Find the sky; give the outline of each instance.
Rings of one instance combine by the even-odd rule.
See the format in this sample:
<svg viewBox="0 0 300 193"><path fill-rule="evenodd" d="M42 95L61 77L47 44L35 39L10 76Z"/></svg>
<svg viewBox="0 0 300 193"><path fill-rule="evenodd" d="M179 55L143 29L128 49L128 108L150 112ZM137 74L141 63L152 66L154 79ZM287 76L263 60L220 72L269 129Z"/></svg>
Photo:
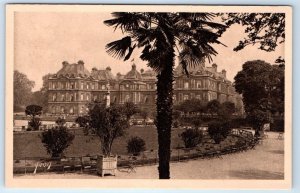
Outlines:
<svg viewBox="0 0 300 193"><path fill-rule="evenodd" d="M109 12L78 13L64 12L20 12L15 13L14 32L14 69L26 74L29 79L35 81L35 86L32 91L38 91L42 85L42 77L49 73L55 73L61 69L63 60L73 64L79 60L83 60L86 68L90 71L94 67L100 69L104 69L110 65L113 74L120 73L125 74L130 70L132 64L131 60L125 61L116 59L107 54L105 50L105 45L110 42L115 40L120 39L124 36L120 31L114 31L114 29L103 24L104 20L112 18ZM242 69L242 65L247 61L260 59L273 64L276 59L280 56L284 56L284 44L279 45L274 52L266 52L258 49L258 45L249 46L238 52L232 50L245 36L243 27L237 24L230 27L222 36L219 40L228 47L217 45L213 45L219 55L213 57L213 63L218 64L218 71L225 69L227 72L227 78L233 82L234 76ZM132 56L137 67L137 70L148 68L146 62L139 60L139 50L135 50ZM210 67L212 63L207 61L205 65Z"/></svg>

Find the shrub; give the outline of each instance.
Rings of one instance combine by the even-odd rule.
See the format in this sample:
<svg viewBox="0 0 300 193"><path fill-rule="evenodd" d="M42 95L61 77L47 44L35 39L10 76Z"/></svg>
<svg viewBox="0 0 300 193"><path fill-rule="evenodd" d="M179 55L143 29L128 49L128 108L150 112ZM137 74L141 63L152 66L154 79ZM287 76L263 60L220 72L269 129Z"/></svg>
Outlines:
<svg viewBox="0 0 300 193"><path fill-rule="evenodd" d="M181 133L181 138L183 141L186 148L191 148L195 147L202 141L203 135L201 131L197 129L186 129L185 131Z"/></svg>
<svg viewBox="0 0 300 193"><path fill-rule="evenodd" d="M271 123L270 128L271 131L284 132L284 119L273 119L275 120Z"/></svg>
<svg viewBox="0 0 300 193"><path fill-rule="evenodd" d="M48 154L51 154L52 157L60 157L64 151L66 149L71 145L74 138L75 137L66 127L62 126L58 126L46 131L42 132L41 136L41 140L44 145L44 146L46 149Z"/></svg>
<svg viewBox="0 0 300 193"><path fill-rule="evenodd" d="M142 138L135 136L136 137L131 137L127 142L127 149L128 153L135 155L139 155L140 153L141 152L146 150L145 143L145 142Z"/></svg>
<svg viewBox="0 0 300 193"><path fill-rule="evenodd" d="M39 125L40 127L41 123L40 119L35 116L40 116L42 113L42 107L37 105L28 105L25 110L25 112L26 116L30 116L31 118L32 119L28 122L28 126L33 130L39 130Z"/></svg>
<svg viewBox="0 0 300 193"><path fill-rule="evenodd" d="M41 125L41 123L40 118L35 118L31 119L29 122L28 120L28 125L30 129L31 127L31 130L39 130L39 128Z"/></svg>
<svg viewBox="0 0 300 193"><path fill-rule="evenodd" d="M62 118L59 117L55 122L58 126L64 126L66 122L66 120Z"/></svg>
<svg viewBox="0 0 300 193"><path fill-rule="evenodd" d="M218 144L225 139L228 135L230 131L230 127L228 122L214 121L215 122L211 122L208 126L208 132L210 137L214 140L216 144Z"/></svg>

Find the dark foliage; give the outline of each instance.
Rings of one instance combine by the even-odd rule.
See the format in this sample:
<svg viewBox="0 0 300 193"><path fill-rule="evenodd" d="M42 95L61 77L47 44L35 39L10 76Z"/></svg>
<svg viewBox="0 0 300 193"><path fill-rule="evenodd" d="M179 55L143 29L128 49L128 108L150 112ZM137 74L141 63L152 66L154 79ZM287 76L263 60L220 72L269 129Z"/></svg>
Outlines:
<svg viewBox="0 0 300 193"><path fill-rule="evenodd" d="M124 135L125 134L125 130L129 127L129 123L127 119L127 115L124 109L127 107L122 106L112 105L108 107L101 103L91 103L89 108L88 117L88 121L85 125L84 130L86 134L90 134L98 136L101 142L102 153L106 156L111 156L111 151L112 145L115 139Z"/></svg>
<svg viewBox="0 0 300 193"><path fill-rule="evenodd" d="M35 116L40 116L42 113L42 107L37 105L30 105L26 107L25 112L26 115L31 117L31 119L28 123L29 127L33 128L31 129L34 130L39 130L39 126L41 125L40 119Z"/></svg>
<svg viewBox="0 0 300 193"><path fill-rule="evenodd" d="M218 144L226 138L230 132L230 126L229 122L217 121L212 121L208 126L208 132L210 137L214 140L216 144Z"/></svg>
<svg viewBox="0 0 300 193"><path fill-rule="evenodd" d="M63 118L59 117L55 122L58 126L64 126L66 122L67 121Z"/></svg>
<svg viewBox="0 0 300 193"><path fill-rule="evenodd" d="M240 43L234 49L234 51L238 51L244 48L249 45L259 44L259 49L264 50L269 52L274 51L277 46L285 41L285 13L229 13L223 15L223 21L229 26L235 24L239 24L246 27L245 30L245 34L247 34L247 38L238 42Z"/></svg>
<svg viewBox="0 0 300 193"><path fill-rule="evenodd" d="M135 137L131 137L127 142L127 150L129 154L137 155L141 154L139 153L146 150L145 141L141 138L137 136L133 136Z"/></svg>
<svg viewBox="0 0 300 193"><path fill-rule="evenodd" d="M246 114L249 121L253 126L256 130L261 129L261 126L265 123L272 121L272 117L276 114L283 116L284 110L284 65L279 66L277 65L270 65L270 64L260 60L256 60L254 61L249 61L244 64L242 70L235 77L235 87L238 92L243 95L243 100Z"/></svg>
<svg viewBox="0 0 300 193"><path fill-rule="evenodd" d="M75 122L79 124L80 127L87 127L89 122L89 117L87 116L80 116L76 118Z"/></svg>
<svg viewBox="0 0 300 193"><path fill-rule="evenodd" d="M197 129L186 129L185 131L181 133L181 138L183 141L186 148L191 148L195 147L202 141L203 135L201 131Z"/></svg>
<svg viewBox="0 0 300 193"><path fill-rule="evenodd" d="M52 157L61 157L63 152L71 145L75 135L70 132L66 127L62 126L59 126L43 132L40 137L43 144L46 149L48 154L51 154Z"/></svg>

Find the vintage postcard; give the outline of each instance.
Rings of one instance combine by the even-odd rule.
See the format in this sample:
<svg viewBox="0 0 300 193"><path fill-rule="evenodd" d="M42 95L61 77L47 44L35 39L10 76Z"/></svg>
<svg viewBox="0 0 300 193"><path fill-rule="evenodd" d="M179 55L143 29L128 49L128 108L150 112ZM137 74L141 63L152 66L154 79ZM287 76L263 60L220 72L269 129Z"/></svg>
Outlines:
<svg viewBox="0 0 300 193"><path fill-rule="evenodd" d="M174 5L62 5L6 4L6 77L5 178L7 187L54 188L149 188L190 189L291 189L292 166L292 8L288 6L228 6Z"/></svg>

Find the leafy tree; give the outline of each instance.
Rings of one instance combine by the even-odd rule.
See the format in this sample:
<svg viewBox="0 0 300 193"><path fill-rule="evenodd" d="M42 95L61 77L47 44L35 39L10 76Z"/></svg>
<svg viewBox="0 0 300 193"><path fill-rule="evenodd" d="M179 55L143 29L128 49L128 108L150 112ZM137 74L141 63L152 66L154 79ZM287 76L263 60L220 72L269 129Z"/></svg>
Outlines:
<svg viewBox="0 0 300 193"><path fill-rule="evenodd" d="M248 118L256 130L260 130L263 123L268 123L265 121L272 121L272 117L277 113L282 114L284 113L284 65L272 65L263 61L259 60L249 61L244 64L242 71L238 72L235 78L235 87L237 91L243 95L243 101L245 106L245 110Z"/></svg>
<svg viewBox="0 0 300 193"><path fill-rule="evenodd" d="M102 151L105 157L109 157L111 155L111 151L112 145L115 139L124 135L126 130L129 126L127 119L127 114L125 114L122 106L112 105L106 108L105 104L97 103L91 103L88 114L89 117L88 122L85 126L85 134L89 134L96 135L100 139Z"/></svg>
<svg viewBox="0 0 300 193"><path fill-rule="evenodd" d="M41 125L41 122L39 118L35 116L40 116L42 113L42 107L37 105L30 105L26 107L25 112L26 115L31 117L31 119L28 123L29 127L33 129L34 130L39 130L39 126Z"/></svg>
<svg viewBox="0 0 300 193"><path fill-rule="evenodd" d="M186 148L191 148L195 147L202 141L203 135L201 131L197 129L187 129L183 132L182 132L180 136L184 143Z"/></svg>
<svg viewBox="0 0 300 193"><path fill-rule="evenodd" d="M206 108L208 113L210 113L212 115L220 113L219 112L220 107L221 109L221 105L219 101L217 100L212 100L207 103L207 107Z"/></svg>
<svg viewBox="0 0 300 193"><path fill-rule="evenodd" d="M130 118L135 114L139 112L139 110L137 106L132 102L126 102L123 106L123 110L125 114L128 121L129 121Z"/></svg>
<svg viewBox="0 0 300 193"><path fill-rule="evenodd" d="M35 84L34 81L29 80L27 76L24 74L16 70L15 69L14 74L13 89L14 107L14 111L22 109L24 110L24 107L29 103L32 96L32 90Z"/></svg>
<svg viewBox="0 0 300 193"><path fill-rule="evenodd" d="M211 21L216 15L212 13L181 13L171 12L167 13L143 12L118 12L112 14L114 18L104 21L106 25L121 29L126 36L119 40L114 41L106 45L108 53L114 57L125 60L129 59L133 51L136 47L142 49L140 59L148 62L148 66L157 71L157 98L156 102L157 110L157 117L156 124L158 133L159 155L159 179L170 179L170 174L169 170L170 152L171 128L172 123L173 71L176 50L179 59L179 63L188 75L188 66L192 66L202 64L205 59L212 60L211 55L218 54L210 44L221 44L218 39L225 30L227 26Z"/></svg>
<svg viewBox="0 0 300 193"><path fill-rule="evenodd" d="M63 118L59 117L55 122L58 126L64 126L66 124L66 120Z"/></svg>
<svg viewBox="0 0 300 193"><path fill-rule="evenodd" d="M229 26L235 24L239 24L245 27L245 33L248 37L243 40L240 40L238 46L234 47L234 51L238 51L244 48L249 45L260 44L259 49L269 52L274 51L277 46L285 41L285 13L229 13L227 14L223 14L223 21Z"/></svg>
<svg viewBox="0 0 300 193"><path fill-rule="evenodd" d="M80 116L76 118L75 122L78 123L80 127L88 127L89 119L89 117L87 116Z"/></svg>
<svg viewBox="0 0 300 193"><path fill-rule="evenodd" d="M186 100L181 103L173 108L176 108L174 109L185 113L196 113L200 112L200 113L204 112L205 108L205 104L201 100L197 99L189 99L191 100Z"/></svg>
<svg viewBox="0 0 300 193"><path fill-rule="evenodd" d="M51 73L47 74L42 77L43 81L43 83L42 88L38 91L33 92L32 99L33 102L34 100L36 104L43 107L43 111L46 112L47 112L48 108L48 97L49 83L49 78L54 74L49 74Z"/></svg>
<svg viewBox="0 0 300 193"><path fill-rule="evenodd" d="M205 58L211 59L211 55L214 55L218 53L208 44L213 43L221 43L217 40L225 29L225 26L210 21L215 15L207 13L118 13L113 13L114 19L105 21L106 24L120 29L129 35L120 40L112 42L107 45L107 52L118 58L123 58L128 59L136 45L142 49L141 59L148 61L148 65L159 72L157 76L157 125L159 144L159 170L160 178L169 178L170 141L170 135L172 119L172 93L173 71L176 44L180 45L180 51L178 48L178 55L180 58L180 63L188 74L187 65L196 65L202 63Z"/></svg>
<svg viewBox="0 0 300 193"><path fill-rule="evenodd" d="M73 140L75 137L75 135L70 132L66 127L59 125L61 126L55 127L53 127L53 128L43 132L40 137L43 144L46 149L48 154L51 154L52 157L61 157L63 152L71 145Z"/></svg>
<svg viewBox="0 0 300 193"><path fill-rule="evenodd" d="M127 149L128 153L135 155L139 155L140 153L141 152L146 150L145 141L141 138L137 136L133 137L131 137L127 142Z"/></svg>
<svg viewBox="0 0 300 193"><path fill-rule="evenodd" d="M142 117L144 121L145 125L146 123L146 119L148 118L149 114L149 112L145 110L141 110L139 113Z"/></svg>
<svg viewBox="0 0 300 193"><path fill-rule="evenodd" d="M216 144L218 144L222 141L227 138L227 137L230 132L230 124L228 122L220 121L212 121L214 122L209 123L208 128L208 132L210 137L214 140Z"/></svg>
<svg viewBox="0 0 300 193"><path fill-rule="evenodd" d="M235 104L229 101L227 101L223 103L220 106L220 108L218 112L220 118L225 119L223 120L227 120L231 119L232 114L235 113Z"/></svg>

